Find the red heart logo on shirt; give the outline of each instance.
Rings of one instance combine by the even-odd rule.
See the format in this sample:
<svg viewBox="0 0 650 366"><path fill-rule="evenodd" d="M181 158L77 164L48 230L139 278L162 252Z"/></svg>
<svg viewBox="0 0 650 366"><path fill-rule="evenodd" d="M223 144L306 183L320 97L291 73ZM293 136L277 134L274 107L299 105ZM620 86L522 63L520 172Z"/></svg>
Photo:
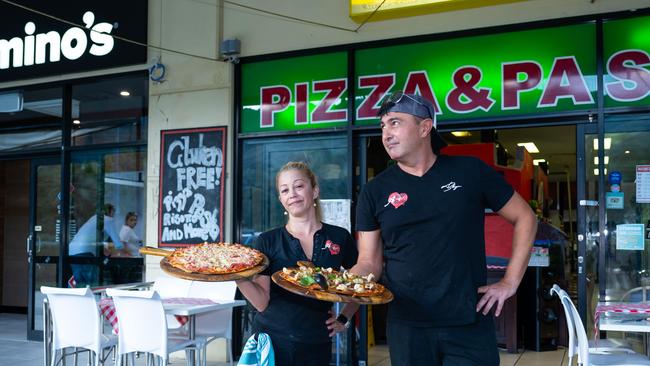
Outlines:
<svg viewBox="0 0 650 366"><path fill-rule="evenodd" d="M404 204L408 199L408 195L405 193L403 193L394 192L389 195L388 202L393 205L396 209Z"/></svg>
<svg viewBox="0 0 650 366"><path fill-rule="evenodd" d="M340 251L340 245L332 242L331 240L327 240L325 244L325 248L329 249L330 254L333 255L338 255Z"/></svg>

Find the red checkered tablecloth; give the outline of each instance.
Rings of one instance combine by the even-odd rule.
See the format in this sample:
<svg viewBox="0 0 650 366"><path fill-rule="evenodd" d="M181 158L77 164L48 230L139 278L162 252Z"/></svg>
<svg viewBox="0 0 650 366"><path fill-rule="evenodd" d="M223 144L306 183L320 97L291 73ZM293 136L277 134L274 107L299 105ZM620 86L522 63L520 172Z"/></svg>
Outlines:
<svg viewBox="0 0 650 366"><path fill-rule="evenodd" d="M104 298L99 301L99 307L101 312L104 317L111 325L115 334L117 334L119 330L118 325L118 320L114 303L112 298ZM215 304L212 300L204 298L167 298L162 300L164 304L175 304L198 305L204 305ZM188 317L176 315L176 320L182 325L188 322Z"/></svg>
<svg viewBox="0 0 650 366"><path fill-rule="evenodd" d="M594 330L596 340L599 334L599 323L600 315L607 312L627 314L650 314L650 302L642 302L628 303L620 302L622 303L602 304L597 305L594 316Z"/></svg>

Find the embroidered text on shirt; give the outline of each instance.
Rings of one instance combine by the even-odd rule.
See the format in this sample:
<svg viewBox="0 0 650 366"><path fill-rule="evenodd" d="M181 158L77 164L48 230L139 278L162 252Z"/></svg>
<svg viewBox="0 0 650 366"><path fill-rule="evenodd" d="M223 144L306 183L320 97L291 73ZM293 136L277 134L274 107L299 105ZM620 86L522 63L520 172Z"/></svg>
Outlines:
<svg viewBox="0 0 650 366"><path fill-rule="evenodd" d="M444 191L442 192L447 192L451 190L455 190L462 187L461 185L455 185L457 184L453 181L452 181L447 184L440 187Z"/></svg>

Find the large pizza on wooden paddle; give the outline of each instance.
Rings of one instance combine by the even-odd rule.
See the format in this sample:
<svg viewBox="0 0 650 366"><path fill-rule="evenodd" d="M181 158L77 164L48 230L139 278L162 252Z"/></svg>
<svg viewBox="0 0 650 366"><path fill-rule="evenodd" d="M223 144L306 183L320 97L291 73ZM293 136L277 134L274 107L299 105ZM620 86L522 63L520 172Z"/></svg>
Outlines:
<svg viewBox="0 0 650 366"><path fill-rule="evenodd" d="M213 274L226 274L240 272L254 267L260 264L264 259L264 255L258 251L240 244L232 243L205 243L177 249L170 255L166 257L167 261L174 267L190 273Z"/></svg>
<svg viewBox="0 0 650 366"><path fill-rule="evenodd" d="M280 277L296 285L313 290L317 290L357 297L376 296L382 295L385 290L384 286L375 282L373 274L363 276L351 273L344 269L337 271L330 268L324 268L306 265L299 265L299 267L291 268L283 268L283 270L278 272ZM327 282L327 286L322 285L323 278Z"/></svg>

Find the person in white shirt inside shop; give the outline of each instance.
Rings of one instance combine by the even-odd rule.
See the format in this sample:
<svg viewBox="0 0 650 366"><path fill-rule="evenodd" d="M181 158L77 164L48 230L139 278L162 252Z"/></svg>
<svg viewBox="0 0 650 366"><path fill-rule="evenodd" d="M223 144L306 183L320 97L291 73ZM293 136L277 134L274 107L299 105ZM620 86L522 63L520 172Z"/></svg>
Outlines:
<svg viewBox="0 0 650 366"><path fill-rule="evenodd" d="M123 249L124 245L117 234L114 225L113 216L115 212L115 207L109 203L104 205L103 218L103 223L98 223L98 215L93 215L81 226L69 245L69 257L95 257L99 256L100 246L104 253ZM72 263L71 267L75 282L77 287L82 287L87 285L94 286L98 284L98 279L99 269L97 264L93 263ZM98 238L98 232L102 233L102 237Z"/></svg>
<svg viewBox="0 0 650 366"><path fill-rule="evenodd" d="M126 244L126 251L130 256L135 257L140 257L139 248L142 247L142 241L135 232L135 228L137 224L138 218L137 213L131 211L126 214L125 218L125 222L121 229L119 234L120 240Z"/></svg>

